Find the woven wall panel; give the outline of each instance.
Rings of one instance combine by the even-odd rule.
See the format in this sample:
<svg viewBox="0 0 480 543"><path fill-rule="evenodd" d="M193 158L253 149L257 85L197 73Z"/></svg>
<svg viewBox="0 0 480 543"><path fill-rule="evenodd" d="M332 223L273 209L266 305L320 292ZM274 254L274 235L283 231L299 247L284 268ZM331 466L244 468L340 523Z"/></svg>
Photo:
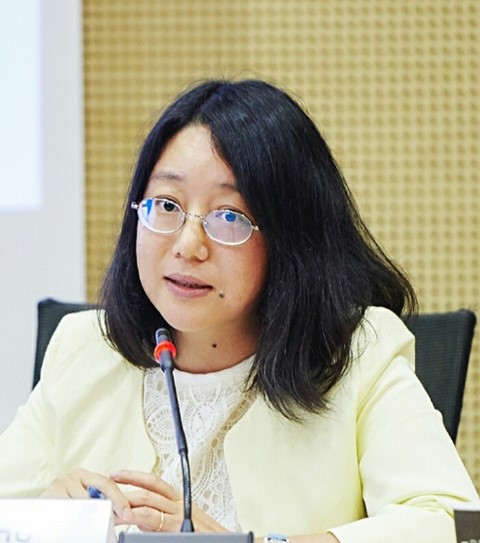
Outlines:
<svg viewBox="0 0 480 543"><path fill-rule="evenodd" d="M355 194L361 211L385 248L409 271L419 292L422 311L440 311L470 306L480 314L480 244L479 115L480 3L476 0L337 0L129 0L84 0L84 34L86 145L87 267L89 299L94 299L118 229L124 195L138 147L159 108L191 82L206 77L226 76L238 78L257 75L279 84L298 97L315 118L334 151ZM474 343L458 445L462 457L480 489L480 344L478 340Z"/></svg>

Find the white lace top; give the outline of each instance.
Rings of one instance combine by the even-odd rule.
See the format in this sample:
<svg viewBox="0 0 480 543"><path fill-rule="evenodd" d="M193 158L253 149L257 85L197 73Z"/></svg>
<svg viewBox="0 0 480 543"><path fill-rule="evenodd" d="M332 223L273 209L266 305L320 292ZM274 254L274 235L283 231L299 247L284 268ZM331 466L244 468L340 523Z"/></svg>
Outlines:
<svg viewBox="0 0 480 543"><path fill-rule="evenodd" d="M253 356L230 368L209 374L193 374L175 370L174 376L185 435L187 440L192 484L192 501L229 530L236 531L240 529L237 518L224 457L223 445L225 434L243 415L253 402L253 393L245 393L244 384L253 360ZM144 382L144 412L147 430L157 453L156 473L181 492L183 487L179 457L173 424L169 399L163 372L160 368L146 370Z"/></svg>

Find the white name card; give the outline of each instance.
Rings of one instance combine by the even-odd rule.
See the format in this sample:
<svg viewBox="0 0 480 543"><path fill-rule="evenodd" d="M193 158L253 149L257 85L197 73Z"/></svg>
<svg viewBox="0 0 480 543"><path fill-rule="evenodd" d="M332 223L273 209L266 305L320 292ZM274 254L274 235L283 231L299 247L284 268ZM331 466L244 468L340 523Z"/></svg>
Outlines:
<svg viewBox="0 0 480 543"><path fill-rule="evenodd" d="M110 501L89 499L83 500L55 499L0 499L0 543L112 543L116 542L113 526L113 517Z"/></svg>

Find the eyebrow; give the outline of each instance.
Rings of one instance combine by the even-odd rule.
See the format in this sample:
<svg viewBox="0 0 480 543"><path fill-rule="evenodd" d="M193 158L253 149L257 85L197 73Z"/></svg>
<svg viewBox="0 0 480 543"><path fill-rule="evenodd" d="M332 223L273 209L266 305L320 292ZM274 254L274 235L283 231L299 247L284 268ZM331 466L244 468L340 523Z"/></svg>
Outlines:
<svg viewBox="0 0 480 543"><path fill-rule="evenodd" d="M168 171L160 171L162 172L157 172L151 175L150 180L173 180L182 181L184 180L184 176Z"/></svg>
<svg viewBox="0 0 480 543"><path fill-rule="evenodd" d="M185 181L185 176L171 171L161 171L155 173L151 175L150 180L180 181L181 182ZM220 188L226 189L232 192L238 193L238 190L235 184L231 181L227 181L216 183L216 185Z"/></svg>

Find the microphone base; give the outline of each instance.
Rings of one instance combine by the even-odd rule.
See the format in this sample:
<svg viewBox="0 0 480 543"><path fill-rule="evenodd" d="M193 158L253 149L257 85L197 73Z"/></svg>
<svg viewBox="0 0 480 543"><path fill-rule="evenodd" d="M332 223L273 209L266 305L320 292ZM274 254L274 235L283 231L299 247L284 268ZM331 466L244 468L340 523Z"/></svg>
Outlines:
<svg viewBox="0 0 480 543"><path fill-rule="evenodd" d="M119 543L253 543L254 537L252 532L244 533L203 533L191 532L169 533L133 533L121 532L119 538Z"/></svg>

